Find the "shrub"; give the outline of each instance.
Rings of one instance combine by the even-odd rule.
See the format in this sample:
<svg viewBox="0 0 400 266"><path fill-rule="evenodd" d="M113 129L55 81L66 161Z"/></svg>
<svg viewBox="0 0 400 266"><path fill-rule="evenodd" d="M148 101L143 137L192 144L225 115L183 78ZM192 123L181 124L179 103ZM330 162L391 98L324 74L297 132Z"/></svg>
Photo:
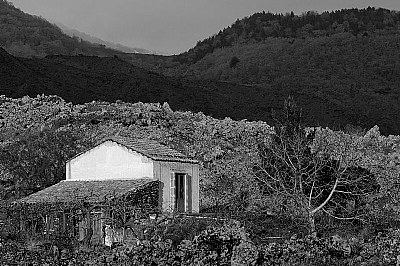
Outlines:
<svg viewBox="0 0 400 266"><path fill-rule="evenodd" d="M49 252L38 251L36 247L30 250L14 241L0 240L0 252L1 264L8 265L15 263L23 264L29 262L33 265L42 265L46 262L50 265L94 265L179 265L183 266L194 265L204 266L213 265L288 265L292 266L309 265L398 265L400 261L400 230L390 230L385 234L381 233L366 242L354 238L346 239L338 236L324 237L318 237L315 233L299 239L295 235L281 243L272 243L261 245L255 245L249 238L244 228L238 222L227 222L221 226L209 226L199 234L191 240L182 240L179 245L175 246L172 240L154 237L136 242L132 244L127 244L111 249L100 247L89 250L82 250L75 252L69 252L57 257Z"/></svg>
<svg viewBox="0 0 400 266"><path fill-rule="evenodd" d="M400 229L390 230L385 234L380 233L370 241L364 244L358 259L366 263L364 265L399 265L400 261Z"/></svg>

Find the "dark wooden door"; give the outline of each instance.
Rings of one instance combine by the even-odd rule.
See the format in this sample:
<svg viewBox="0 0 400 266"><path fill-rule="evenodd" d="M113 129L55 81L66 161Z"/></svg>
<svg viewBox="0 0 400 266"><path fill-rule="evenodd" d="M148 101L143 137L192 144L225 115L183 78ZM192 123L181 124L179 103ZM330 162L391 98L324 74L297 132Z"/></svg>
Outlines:
<svg viewBox="0 0 400 266"><path fill-rule="evenodd" d="M176 198L176 211L181 212L185 212L185 174L176 174L175 177Z"/></svg>

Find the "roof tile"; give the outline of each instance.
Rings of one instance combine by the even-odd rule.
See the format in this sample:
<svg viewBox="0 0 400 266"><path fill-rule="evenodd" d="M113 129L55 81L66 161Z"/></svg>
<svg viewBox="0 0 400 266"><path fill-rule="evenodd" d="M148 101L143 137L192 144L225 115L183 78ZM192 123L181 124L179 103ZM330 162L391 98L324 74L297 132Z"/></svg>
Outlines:
<svg viewBox="0 0 400 266"><path fill-rule="evenodd" d="M130 149L138 152L155 160L176 161L195 163L198 161L189 158L183 154L177 151L159 143L156 141L145 139L137 139L125 137L115 136L114 137L110 137L102 140L101 143L106 142L104 141L110 140L118 143Z"/></svg>
<svg viewBox="0 0 400 266"><path fill-rule="evenodd" d="M126 194L126 193L136 191L147 188L152 182L159 182L152 179L146 179L127 180L110 180L92 181L94 180L86 181L62 181L56 184L38 192L16 201L22 203L55 203L79 201L90 202L102 202L108 199L117 198Z"/></svg>

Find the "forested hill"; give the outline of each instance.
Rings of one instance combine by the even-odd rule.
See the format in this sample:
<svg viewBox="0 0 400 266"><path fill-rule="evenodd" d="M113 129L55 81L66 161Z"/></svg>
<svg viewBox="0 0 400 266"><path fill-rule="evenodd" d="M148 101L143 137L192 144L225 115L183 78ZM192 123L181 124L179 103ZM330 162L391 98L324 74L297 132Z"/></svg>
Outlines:
<svg viewBox="0 0 400 266"><path fill-rule="evenodd" d="M351 124L367 128L369 123L378 124L385 134L399 134L400 78L400 13L383 9L368 8L343 10L322 13L308 12L299 17L293 14L283 14L258 13L238 21L218 34L201 42L188 52L168 60L162 57L135 57L131 58L131 63L144 66L162 66L154 69L167 75L179 75L200 80L213 80L258 87L258 95L268 95L273 103L277 93L293 95L303 109L307 111L307 116L320 116L314 122L323 124L335 116L341 127ZM266 102L266 108L272 107Z"/></svg>
<svg viewBox="0 0 400 266"><path fill-rule="evenodd" d="M19 9L15 7L9 2L5 0L0 0L0 47L4 48L10 53L16 56L24 57L43 56L50 54L62 54L69 55L82 54L104 56L111 56L120 52L102 47L98 44L94 44L70 37L65 34L56 26L50 23L46 20L40 17L31 15L23 12Z"/></svg>
<svg viewBox="0 0 400 266"><path fill-rule="evenodd" d="M217 34L206 39L198 42L196 46L178 57L178 60L183 63L195 63L208 54L212 53L215 49L229 47L239 43L248 43L261 42L270 37L295 38L300 38L328 36L338 33L348 32L355 36L360 35L367 36L370 34L383 34L398 33L400 26L400 12L379 8L370 7L363 9L345 9L329 12L324 12L320 14L314 11L309 11L300 15L295 15L293 12L285 14L275 14L263 12L257 13L243 19L237 21L229 27L222 30Z"/></svg>

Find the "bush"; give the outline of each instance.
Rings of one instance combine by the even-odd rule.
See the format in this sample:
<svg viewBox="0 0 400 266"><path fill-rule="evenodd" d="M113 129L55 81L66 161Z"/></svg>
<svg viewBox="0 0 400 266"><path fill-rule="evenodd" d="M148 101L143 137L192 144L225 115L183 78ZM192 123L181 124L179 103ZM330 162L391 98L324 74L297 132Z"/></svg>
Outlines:
<svg viewBox="0 0 400 266"><path fill-rule="evenodd" d="M184 240L192 240L201 232L207 228L211 224L215 221L208 219L199 219L195 217L175 217L168 221L164 224L159 224L153 228L153 237L163 240L171 240L174 247L176 247Z"/></svg>
<svg viewBox="0 0 400 266"><path fill-rule="evenodd" d="M33 265L42 265L46 263L50 265L178 265L184 266L193 265L205 266L210 265L288 265L292 266L313 265L398 265L400 261L400 230L390 230L385 234L381 233L366 242L354 238L346 239L338 236L324 237L318 237L315 233L299 239L295 235L281 243L272 243L261 245L255 245L249 238L244 228L238 222L228 222L221 226L210 226L191 240L182 240L179 245L175 246L172 240L154 237L129 244L122 245L112 249L97 247L90 250L81 250L74 252L67 252L60 256L55 256L50 252L35 249L29 250L24 246L12 241L0 240L0 264L3 265L31 263Z"/></svg>
<svg viewBox="0 0 400 266"><path fill-rule="evenodd" d="M283 243L271 243L262 248L262 257L263 265L332 265L345 263L351 256L353 250L350 242L337 236L334 236L330 238L319 238L314 234L298 240L295 236Z"/></svg>
<svg viewBox="0 0 400 266"><path fill-rule="evenodd" d="M252 243L243 227L242 227L236 222L229 222L222 226L209 228L200 233L194 240L191 245L185 245L185 249L187 252L186 256L189 256L191 263L190 265L230 265L232 258L236 261L242 261L238 256L238 251L242 249L243 250L250 247ZM248 253L253 254L253 251ZM184 258L188 260L188 257Z"/></svg>
<svg viewBox="0 0 400 266"><path fill-rule="evenodd" d="M365 262L365 265L399 265L400 261L400 230L389 230L386 234L378 233L378 235L370 241L364 244L363 248L360 253L359 260Z"/></svg>

